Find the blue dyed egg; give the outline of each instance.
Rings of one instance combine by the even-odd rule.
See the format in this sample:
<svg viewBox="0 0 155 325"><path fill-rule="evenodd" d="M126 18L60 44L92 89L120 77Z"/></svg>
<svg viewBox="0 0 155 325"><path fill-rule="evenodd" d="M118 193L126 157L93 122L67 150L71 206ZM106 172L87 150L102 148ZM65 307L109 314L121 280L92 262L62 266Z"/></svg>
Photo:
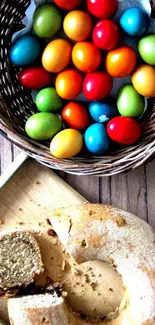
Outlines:
<svg viewBox="0 0 155 325"><path fill-rule="evenodd" d="M91 102L89 106L89 112L92 118L97 122L103 123L107 122L112 118L118 115L118 113L117 109L113 106L109 104L100 102Z"/></svg>
<svg viewBox="0 0 155 325"><path fill-rule="evenodd" d="M93 124L86 130L84 137L86 148L93 154L98 155L103 155L108 149L110 145L110 141L106 131L106 127L103 124L97 123Z"/></svg>
<svg viewBox="0 0 155 325"><path fill-rule="evenodd" d="M145 11L140 8L136 7L132 7L132 8L127 9L122 15L120 19L120 24L122 28L129 36L136 37L143 35L147 30L149 26L150 20L149 16L148 15Z"/></svg>
<svg viewBox="0 0 155 325"><path fill-rule="evenodd" d="M24 36L17 40L12 46L10 52L10 59L12 62L14 64L20 67L23 67L31 64L37 59L40 54L41 48L40 49L40 44L36 37L35 37L31 35L24 35Z"/></svg>

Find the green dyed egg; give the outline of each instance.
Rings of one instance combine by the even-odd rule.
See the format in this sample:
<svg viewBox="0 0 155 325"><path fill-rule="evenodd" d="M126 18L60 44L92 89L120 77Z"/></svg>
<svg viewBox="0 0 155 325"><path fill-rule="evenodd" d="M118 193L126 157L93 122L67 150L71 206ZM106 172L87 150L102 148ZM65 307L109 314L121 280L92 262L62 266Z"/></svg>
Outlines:
<svg viewBox="0 0 155 325"><path fill-rule="evenodd" d="M46 4L39 7L34 14L33 21L33 29L36 35L41 38L50 38L57 34L61 27L62 19L62 17L60 12L54 5L48 4Z"/></svg>
<svg viewBox="0 0 155 325"><path fill-rule="evenodd" d="M117 107L119 112L122 116L131 117L138 117L142 115L144 111L145 107L145 99L139 94L137 92L132 85L127 85L123 87L122 87L118 94L117 103Z"/></svg>
<svg viewBox="0 0 155 325"><path fill-rule="evenodd" d="M54 114L47 112L40 112L31 116L27 121L25 126L25 130L28 136L33 139L41 141L50 139L62 129L62 119L58 116Z"/></svg>
<svg viewBox="0 0 155 325"><path fill-rule="evenodd" d="M56 88L45 88L40 91L39 92L36 97L36 105L39 111L46 112L55 112L59 110L62 107L63 103L62 99L60 98L55 89Z"/></svg>
<svg viewBox="0 0 155 325"><path fill-rule="evenodd" d="M139 41L138 48L140 55L143 60L150 65L155 65L155 34L151 34L144 37Z"/></svg>

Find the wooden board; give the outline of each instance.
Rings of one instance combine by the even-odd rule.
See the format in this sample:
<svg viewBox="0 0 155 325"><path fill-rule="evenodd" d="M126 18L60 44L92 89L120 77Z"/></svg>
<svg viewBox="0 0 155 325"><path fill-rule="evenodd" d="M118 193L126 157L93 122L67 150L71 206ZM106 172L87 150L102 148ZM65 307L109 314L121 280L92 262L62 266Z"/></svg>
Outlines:
<svg viewBox="0 0 155 325"><path fill-rule="evenodd" d="M70 186L59 177L55 174L49 169L41 165L34 160L28 159L7 184L3 188L0 193L1 206L0 207L0 215L2 218L9 214L9 219L13 214L20 217L25 213L30 219L32 216L32 214L42 213L48 215L50 209L59 207L63 206L67 206L71 204L78 204L86 200L79 194ZM31 210L31 217L29 215Z"/></svg>

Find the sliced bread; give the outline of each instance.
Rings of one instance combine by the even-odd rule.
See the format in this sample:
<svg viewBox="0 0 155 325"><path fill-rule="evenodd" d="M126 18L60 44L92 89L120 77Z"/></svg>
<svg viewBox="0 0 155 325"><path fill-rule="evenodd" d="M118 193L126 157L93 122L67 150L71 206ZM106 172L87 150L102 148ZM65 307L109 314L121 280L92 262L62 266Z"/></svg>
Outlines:
<svg viewBox="0 0 155 325"><path fill-rule="evenodd" d="M0 236L0 288L2 292L14 288L25 287L35 281L36 276L42 274L44 270L39 246L36 240L32 234L26 231L16 231L14 232L6 233Z"/></svg>
<svg viewBox="0 0 155 325"><path fill-rule="evenodd" d="M69 325L72 319L72 315L63 298L51 295L52 294L41 294L39 295L25 296L17 298L12 298L8 299L8 304L9 316L11 325L53 325L64 324ZM76 323L71 323L74 324Z"/></svg>

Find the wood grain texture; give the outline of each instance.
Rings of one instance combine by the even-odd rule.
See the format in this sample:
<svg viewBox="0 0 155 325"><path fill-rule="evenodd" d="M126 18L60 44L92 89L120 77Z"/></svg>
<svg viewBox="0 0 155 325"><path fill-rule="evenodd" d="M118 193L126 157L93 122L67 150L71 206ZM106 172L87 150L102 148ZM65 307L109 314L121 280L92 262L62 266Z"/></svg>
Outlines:
<svg viewBox="0 0 155 325"><path fill-rule="evenodd" d="M98 202L106 204L111 204L133 213L139 217L146 221L155 228L155 161L145 167L142 167L135 171L129 172L111 177L106 177L100 178L91 176L76 176L63 173L58 171L57 174L76 190L88 200L91 202ZM5 169L18 154L19 154L20 150L16 147L12 145L6 140L0 136L1 171L2 173Z"/></svg>

